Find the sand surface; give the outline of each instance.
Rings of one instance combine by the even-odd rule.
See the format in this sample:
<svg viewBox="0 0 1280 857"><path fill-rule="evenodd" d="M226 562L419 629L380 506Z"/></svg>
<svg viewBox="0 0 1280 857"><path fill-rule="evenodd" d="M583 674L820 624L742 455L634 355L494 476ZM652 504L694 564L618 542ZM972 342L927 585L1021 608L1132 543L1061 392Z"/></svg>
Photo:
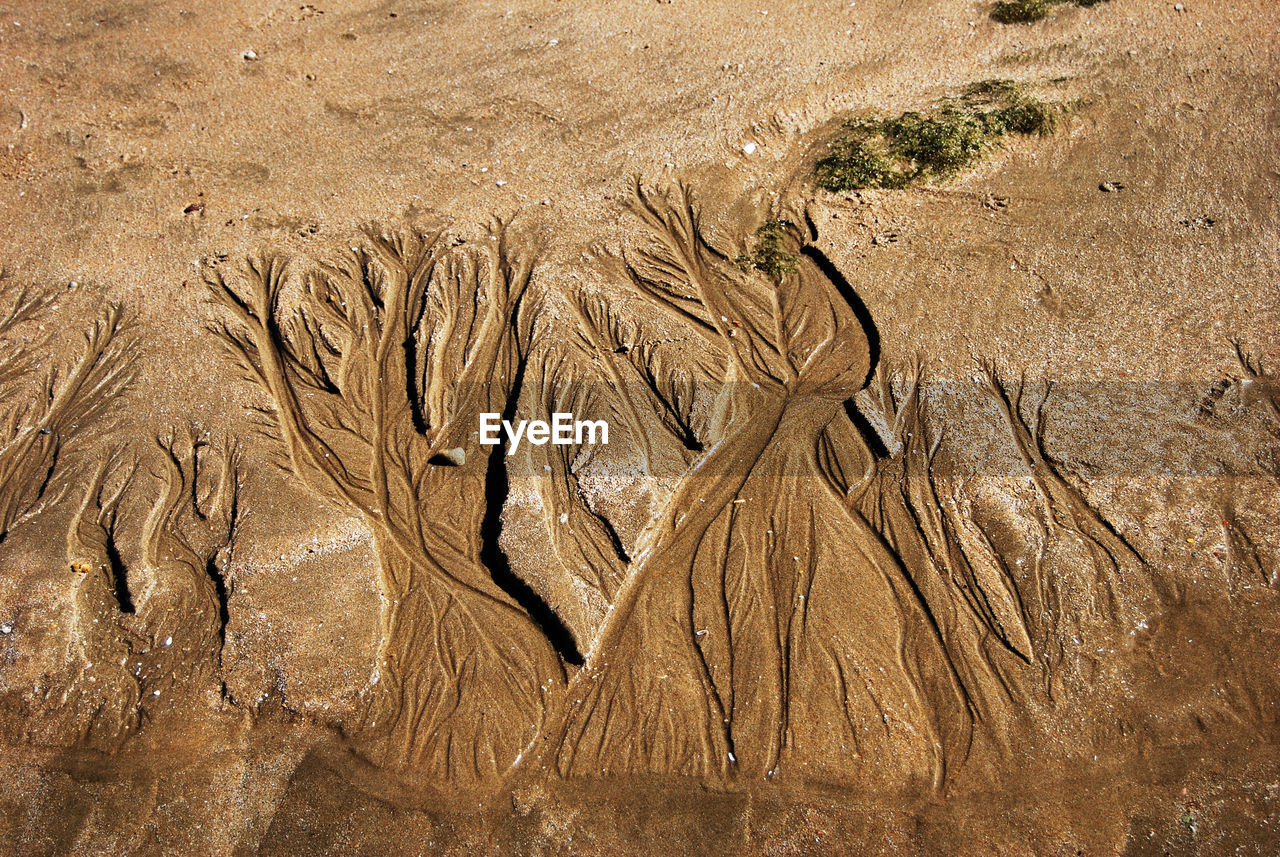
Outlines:
<svg viewBox="0 0 1280 857"><path fill-rule="evenodd" d="M0 854L1273 854L1280 846L1280 488L1280 300L1280 14L1270 2L1116 0L1056 6L1036 24L997 24L987 1L753 2L2 3L0 7L0 769ZM1007 136L955 175L898 189L821 190L813 171L851 118L927 110L986 79L1012 79L1057 111L1052 134ZM480 445L480 414L534 420L562 410L611 424L609 445ZM787 269L775 277L749 265L762 225L783 221Z"/></svg>

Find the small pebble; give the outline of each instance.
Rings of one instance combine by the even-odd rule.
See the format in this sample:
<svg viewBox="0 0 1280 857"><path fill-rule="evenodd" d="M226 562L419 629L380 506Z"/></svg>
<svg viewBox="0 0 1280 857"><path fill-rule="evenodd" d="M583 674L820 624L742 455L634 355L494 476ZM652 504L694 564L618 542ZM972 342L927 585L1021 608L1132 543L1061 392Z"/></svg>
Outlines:
<svg viewBox="0 0 1280 857"><path fill-rule="evenodd" d="M249 62L257 61L259 58L255 50L250 49L242 52L242 59Z"/></svg>
<svg viewBox="0 0 1280 857"><path fill-rule="evenodd" d="M13 629L13 625L6 623L0 625L0 634L4 634L7 635L11 633Z"/></svg>
<svg viewBox="0 0 1280 857"><path fill-rule="evenodd" d="M753 155L757 148L757 144L753 142L746 142L742 147L742 151L747 155Z"/></svg>

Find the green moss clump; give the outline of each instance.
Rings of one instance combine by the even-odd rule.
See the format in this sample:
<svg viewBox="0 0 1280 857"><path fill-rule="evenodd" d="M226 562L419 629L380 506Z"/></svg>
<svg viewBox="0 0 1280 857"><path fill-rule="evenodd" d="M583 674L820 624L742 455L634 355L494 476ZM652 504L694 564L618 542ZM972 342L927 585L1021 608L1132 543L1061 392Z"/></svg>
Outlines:
<svg viewBox="0 0 1280 857"><path fill-rule="evenodd" d="M1000 0L994 6L991 13L991 18L1000 24L1030 23L1043 19L1049 14L1049 2L1045 0Z"/></svg>
<svg viewBox="0 0 1280 857"><path fill-rule="evenodd" d="M821 188L838 192L866 188L902 188L923 180L945 180L974 165L1004 134L1041 135L1050 133L1056 126L1059 107L1029 96L1021 85L1009 80L987 80L968 85L959 98L948 99L927 113L907 112L893 118L864 118L845 123L845 134L833 143L830 153L814 164L814 179Z"/></svg>
<svg viewBox="0 0 1280 857"><path fill-rule="evenodd" d="M835 142L829 155L819 160L815 167L815 177L819 186L831 190L837 190L873 187L890 188L902 186L903 177L887 147L879 123L859 120L845 125L850 133Z"/></svg>
<svg viewBox="0 0 1280 857"><path fill-rule="evenodd" d="M1081 7L1091 7L1109 0L999 0L994 5L991 12L991 18L1001 24L1015 24L1032 23L1046 18L1052 6L1071 4Z"/></svg>
<svg viewBox="0 0 1280 857"><path fill-rule="evenodd" d="M791 249L795 226L787 220L771 220L762 225L754 234L754 246L750 253L738 257L737 264L745 270L750 269L761 271L774 280L778 280L797 271L800 258L799 254Z"/></svg>
<svg viewBox="0 0 1280 857"><path fill-rule="evenodd" d="M1003 108L996 112L995 119L1000 122L1003 132L1042 136L1049 134L1056 128L1058 114L1047 104L1031 99L1025 99Z"/></svg>
<svg viewBox="0 0 1280 857"><path fill-rule="evenodd" d="M982 119L990 134L998 136L1008 133L1043 136L1052 132L1056 127L1060 108L1027 95L1023 87L1012 80L995 79L976 82L966 87L960 101L967 109L981 113Z"/></svg>
<svg viewBox="0 0 1280 857"><path fill-rule="evenodd" d="M1005 24L1027 24L1048 16L1048 0L1001 0L991 9L991 19L998 23Z"/></svg>
<svg viewBox="0 0 1280 857"><path fill-rule="evenodd" d="M909 112L883 123L883 130L895 152L910 163L906 173L908 182L924 178L947 178L970 166L980 158L991 136L981 115L953 105L945 105L929 115Z"/></svg>
<svg viewBox="0 0 1280 857"><path fill-rule="evenodd" d="M962 92L960 101L965 105L973 109L995 107L1012 101L1023 96L1025 91L1024 85L1009 79L985 79L967 85Z"/></svg>

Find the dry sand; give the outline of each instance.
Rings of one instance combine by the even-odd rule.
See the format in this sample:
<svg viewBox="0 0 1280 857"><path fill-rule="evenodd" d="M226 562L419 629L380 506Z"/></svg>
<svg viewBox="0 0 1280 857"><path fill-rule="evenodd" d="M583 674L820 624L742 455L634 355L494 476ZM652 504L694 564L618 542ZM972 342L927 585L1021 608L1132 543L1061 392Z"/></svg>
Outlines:
<svg viewBox="0 0 1280 857"><path fill-rule="evenodd" d="M18 854L1274 854L1280 846L1278 392L1280 309L1280 16L1271 2L1117 0L1055 7L1037 24L998 25L987 2L757 2L12 3L0 7L0 323L0 332L0 738L0 852ZM1009 138L955 178L898 190L820 191L810 177L848 116L919 110L987 78L1013 78L1069 110L1049 136ZM525 447L510 458L475 443L480 411L534 418L567 407L611 421L608 449ZM797 269L776 281L732 261L760 224L793 219ZM289 257L277 300L256 301L243 260ZM308 293L302 273L345 263Z"/></svg>

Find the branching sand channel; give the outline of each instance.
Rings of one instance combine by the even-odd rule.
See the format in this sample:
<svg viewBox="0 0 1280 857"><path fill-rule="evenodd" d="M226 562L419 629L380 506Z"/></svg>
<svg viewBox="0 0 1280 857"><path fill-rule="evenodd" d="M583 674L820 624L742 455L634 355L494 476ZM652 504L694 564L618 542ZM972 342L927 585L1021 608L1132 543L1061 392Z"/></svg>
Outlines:
<svg viewBox="0 0 1280 857"><path fill-rule="evenodd" d="M283 464L318 492L358 509L376 534L384 606L376 673L355 739L369 759L407 774L475 786L494 784L516 765L571 777L637 773L901 788L942 786L979 739L1003 747L1014 721L1051 711L1055 699L1087 684L1104 642L1132 630L1161 597L1146 563L1058 471L1042 447L1044 399L1031 423L1022 414L1023 383L1011 389L989 365L978 375L1026 466L1043 513L1022 522L1023 545L1001 545L979 524L967 484L937 467L945 427L927 405L916 363L893 369L874 357L876 334L850 285L790 221L774 221L767 237L787 266L760 266L707 240L687 186L650 190L637 183L630 206L651 239L614 260L624 286L699 347L678 354L643 321L584 291L568 295L569 333L549 321L547 296L529 287L533 261L495 221L483 252L447 250L441 236L370 230L349 257L299 272L301 303L284 305L291 267L280 257L253 258L236 285L210 272L210 291L231 318L213 329L272 403L263 415L288 457ZM606 416L639 465L651 512L632 539L624 539L607 511L593 506L580 480L595 453L587 441L495 445L497 422L513 423L518 403L528 413ZM543 575L545 602L511 572L493 540L493 508L506 497L509 455L532 476L556 568ZM1030 550L1031 566L1011 557Z"/></svg>
<svg viewBox="0 0 1280 857"><path fill-rule="evenodd" d="M483 532L491 455L477 443L480 414L506 411L520 373L532 310L526 296L532 263L530 254L508 244L504 224L495 221L484 252L445 252L440 236L368 231L364 245L348 257L304 274L304 303L291 313L280 303L288 268L283 258L250 259L242 285L232 286L216 273L209 276L212 293L233 320L215 329L248 373L273 401L269 411L293 470L318 492L343 501L361 513L375 532L381 564L382 632L375 681L359 738L370 758L394 768L467 783L489 781L508 769L533 739L552 697L564 683L564 664L547 636L516 599L498 585L484 560Z"/></svg>

